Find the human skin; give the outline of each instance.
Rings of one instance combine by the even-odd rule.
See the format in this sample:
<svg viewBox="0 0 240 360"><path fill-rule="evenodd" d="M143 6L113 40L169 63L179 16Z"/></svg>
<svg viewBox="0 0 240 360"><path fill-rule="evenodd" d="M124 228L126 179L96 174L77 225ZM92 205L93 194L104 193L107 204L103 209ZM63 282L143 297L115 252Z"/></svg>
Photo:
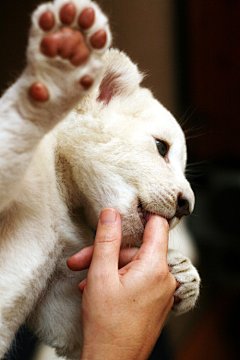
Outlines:
<svg viewBox="0 0 240 360"><path fill-rule="evenodd" d="M101 211L94 246L84 249L68 260L68 267L73 270L81 270L86 268L90 265L87 278L79 284L79 289L82 293L83 350L80 360L146 360L159 336L174 302L174 292L177 285L175 279L169 271L167 263L168 236L169 230L167 221L159 216L153 214L148 221L144 232L142 245L140 249L128 249L120 252L121 240L121 221L119 213L110 207ZM122 267L119 268L119 254Z"/></svg>

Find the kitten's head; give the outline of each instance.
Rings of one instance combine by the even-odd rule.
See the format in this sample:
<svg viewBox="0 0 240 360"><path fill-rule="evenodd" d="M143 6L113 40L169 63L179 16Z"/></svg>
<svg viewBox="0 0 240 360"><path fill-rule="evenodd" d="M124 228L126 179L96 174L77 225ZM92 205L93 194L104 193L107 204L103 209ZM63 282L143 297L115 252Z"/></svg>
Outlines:
<svg viewBox="0 0 240 360"><path fill-rule="evenodd" d="M105 55L106 66L102 81L98 89L85 100L64 124L65 130L62 139L62 145L66 157L71 165L74 180L80 192L87 221L91 227L96 228L98 217L103 207L114 207L120 212L123 226L123 246L140 244L148 212L155 213L167 218L172 229L182 216L190 214L193 210L194 204L194 196L190 186L184 175L186 163L186 147L184 135L179 125L174 118L152 95L150 91L140 86L142 77L137 68L126 56L115 49Z"/></svg>

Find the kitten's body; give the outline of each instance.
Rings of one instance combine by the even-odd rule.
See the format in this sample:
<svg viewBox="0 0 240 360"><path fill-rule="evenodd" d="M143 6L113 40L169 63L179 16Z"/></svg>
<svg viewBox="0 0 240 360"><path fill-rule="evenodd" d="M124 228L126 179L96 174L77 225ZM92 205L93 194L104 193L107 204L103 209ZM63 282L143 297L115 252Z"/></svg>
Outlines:
<svg viewBox="0 0 240 360"><path fill-rule="evenodd" d="M71 272L66 265L66 260L82 248L92 244L99 214L104 207L112 206L120 212L123 226L123 246L139 246L141 242L145 211L156 213L170 219L171 228L177 225L176 208L180 206L179 198L189 203L189 212L193 210L194 199L192 191L184 175L186 160L186 149L184 136L178 124L168 111L154 99L150 91L140 87L141 75L134 64L123 54L116 50L104 53L110 44L110 34L105 17L98 8L88 0L72 0L79 14L86 7L93 7L96 15L94 24L84 33L88 44L96 31L103 28L107 34L106 45L99 50L89 45L92 52L87 62L77 68L60 58L48 58L39 52L39 42L45 34L40 28L38 20L43 12L50 11L56 16L57 21L52 31L56 31L62 26L58 17L59 11L67 1L58 0L40 7L34 14L28 52L28 65L20 79L6 93L0 101L0 137L1 141L0 160L0 222L0 356L3 356L20 324L27 319L30 326L44 342L56 348L58 354L79 360L81 348L81 297L76 286L87 274ZM173 306L179 314L194 306L199 290L199 276L189 260L175 251L169 251L168 260L174 275L182 285L175 294L183 300ZM44 82L50 94L50 99L43 103L30 97L28 89L36 80ZM90 73L95 82L89 91L79 86L78 78ZM156 139L166 142L168 146L167 157L161 157L156 146ZM142 211L139 217L139 203Z"/></svg>

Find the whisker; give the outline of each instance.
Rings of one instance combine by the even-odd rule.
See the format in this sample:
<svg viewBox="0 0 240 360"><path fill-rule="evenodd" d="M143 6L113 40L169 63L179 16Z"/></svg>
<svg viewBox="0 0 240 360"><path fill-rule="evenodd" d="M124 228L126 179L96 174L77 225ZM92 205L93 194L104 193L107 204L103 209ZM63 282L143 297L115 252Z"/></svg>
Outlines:
<svg viewBox="0 0 240 360"><path fill-rule="evenodd" d="M204 126L197 126L189 128L185 130L184 129L184 133L187 141L188 140L193 138L197 138L201 136L205 135L206 131L206 127ZM192 133L194 132L194 134L190 134Z"/></svg>
<svg viewBox="0 0 240 360"><path fill-rule="evenodd" d="M185 174L189 181L190 179L191 181L192 186L194 184L193 181L203 176L207 172L209 161L207 160L203 160L196 162L187 164L185 171ZM196 186L200 184L195 183Z"/></svg>
<svg viewBox="0 0 240 360"><path fill-rule="evenodd" d="M184 114L182 115L178 121L178 122L182 128L185 124L186 124L196 111L198 108L198 106L194 107L190 114L187 113L191 110L192 105L190 105L186 110Z"/></svg>

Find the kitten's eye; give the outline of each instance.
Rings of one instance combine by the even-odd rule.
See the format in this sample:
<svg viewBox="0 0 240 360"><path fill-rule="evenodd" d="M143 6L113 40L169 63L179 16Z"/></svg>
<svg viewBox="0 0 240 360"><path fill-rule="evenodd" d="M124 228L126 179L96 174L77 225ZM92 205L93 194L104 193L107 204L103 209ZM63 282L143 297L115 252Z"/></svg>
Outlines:
<svg viewBox="0 0 240 360"><path fill-rule="evenodd" d="M165 157L167 153L168 149L168 147L166 143L160 140L156 140L156 143L159 154L163 157Z"/></svg>

